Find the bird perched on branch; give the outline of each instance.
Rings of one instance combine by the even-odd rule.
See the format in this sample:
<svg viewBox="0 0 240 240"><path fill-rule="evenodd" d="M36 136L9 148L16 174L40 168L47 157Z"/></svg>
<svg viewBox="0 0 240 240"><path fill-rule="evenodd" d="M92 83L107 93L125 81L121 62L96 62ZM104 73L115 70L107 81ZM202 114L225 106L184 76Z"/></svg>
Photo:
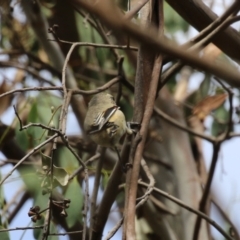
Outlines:
<svg viewBox="0 0 240 240"><path fill-rule="evenodd" d="M88 105L88 109L84 123L84 128L94 142L104 147L114 147L118 144L120 139L125 133L129 134L133 133L132 129L127 125L125 117L119 106L117 106L113 96L107 93L100 93L93 96Z"/></svg>

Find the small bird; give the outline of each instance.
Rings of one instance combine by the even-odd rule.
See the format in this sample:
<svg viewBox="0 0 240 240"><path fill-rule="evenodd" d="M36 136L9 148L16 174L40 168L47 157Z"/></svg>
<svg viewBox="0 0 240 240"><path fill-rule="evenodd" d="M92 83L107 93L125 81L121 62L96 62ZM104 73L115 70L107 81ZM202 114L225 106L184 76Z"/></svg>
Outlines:
<svg viewBox="0 0 240 240"><path fill-rule="evenodd" d="M127 125L124 115L119 106L117 106L113 96L107 93L100 93L93 96L88 105L88 109L84 123L84 128L94 142L104 147L116 147L116 146L121 138L125 133L130 134L134 132Z"/></svg>

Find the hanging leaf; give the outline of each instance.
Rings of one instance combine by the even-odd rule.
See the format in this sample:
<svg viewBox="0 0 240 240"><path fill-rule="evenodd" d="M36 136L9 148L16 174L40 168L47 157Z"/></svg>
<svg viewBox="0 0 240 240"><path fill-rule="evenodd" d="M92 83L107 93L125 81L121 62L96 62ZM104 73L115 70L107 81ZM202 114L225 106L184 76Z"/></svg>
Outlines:
<svg viewBox="0 0 240 240"><path fill-rule="evenodd" d="M214 110L220 107L224 102L227 96L227 94L223 93L225 94L220 94L213 96L209 96L205 98L198 103L197 104L193 109L192 112L193 115L197 116L200 120L204 120L206 116L207 116Z"/></svg>
<svg viewBox="0 0 240 240"><path fill-rule="evenodd" d="M70 183L68 186L66 191L64 195L66 199L70 199L71 201L70 206L67 210L68 214L68 216L66 219L67 224L70 229L77 221L81 221L82 219L82 214L83 200L83 196L82 189L78 182L76 178L74 178Z"/></svg>
<svg viewBox="0 0 240 240"><path fill-rule="evenodd" d="M56 153L56 159L54 159L54 163L58 163L56 164L59 165L63 167L70 173L76 170L79 166L79 164L77 160L73 154L65 147L62 147L58 149Z"/></svg>
<svg viewBox="0 0 240 240"><path fill-rule="evenodd" d="M39 144L39 140L44 130L38 127L31 127L27 129L27 131L29 142L29 147L32 148ZM31 107L31 109L28 116L27 121L27 123L36 123L40 122L39 119L38 107L38 103L35 99L34 102Z"/></svg>
<svg viewBox="0 0 240 240"><path fill-rule="evenodd" d="M68 182L69 176L69 175L65 169L60 167L58 167L54 165L53 166L53 170L54 180L55 180L62 186L66 186Z"/></svg>
<svg viewBox="0 0 240 240"><path fill-rule="evenodd" d="M35 228L33 231L33 235L36 240L40 240L42 237L42 229ZM35 223L33 223L33 227L36 226L43 225L44 223L44 218L41 218L40 220Z"/></svg>
<svg viewBox="0 0 240 240"><path fill-rule="evenodd" d="M48 192L51 188L51 175L50 171L51 167L51 158L48 156L42 153L42 171L40 171L40 176L41 176L43 180L41 186ZM69 175L65 169L61 167L56 167L58 166L53 165L53 188L57 187L58 186L66 186L68 182L69 176Z"/></svg>

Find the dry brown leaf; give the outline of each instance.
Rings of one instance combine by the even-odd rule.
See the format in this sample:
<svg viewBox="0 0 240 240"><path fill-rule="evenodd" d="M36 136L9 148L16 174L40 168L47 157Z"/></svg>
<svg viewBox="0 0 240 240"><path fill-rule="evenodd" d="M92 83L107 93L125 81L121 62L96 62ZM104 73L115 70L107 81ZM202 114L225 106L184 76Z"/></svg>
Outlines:
<svg viewBox="0 0 240 240"><path fill-rule="evenodd" d="M6 96L1 98L0 101L0 117L10 105L12 98L11 94ZM1 83L0 88L0 94L2 94L11 90L11 89L10 85L7 84L5 80Z"/></svg>
<svg viewBox="0 0 240 240"><path fill-rule="evenodd" d="M46 63L50 62L49 61L48 56L45 51L44 52L41 48L38 52L38 55L41 60Z"/></svg>
<svg viewBox="0 0 240 240"><path fill-rule="evenodd" d="M26 76L25 71L24 71L20 69L18 69L15 76L13 83L15 85L17 83L22 83Z"/></svg>
<svg viewBox="0 0 240 240"><path fill-rule="evenodd" d="M210 114L211 112L212 111L216 109L222 105L226 99L227 95L228 94L222 93L224 94L220 94L213 96L208 96L196 104L192 111L193 115L197 116L200 120L204 120L206 116Z"/></svg>

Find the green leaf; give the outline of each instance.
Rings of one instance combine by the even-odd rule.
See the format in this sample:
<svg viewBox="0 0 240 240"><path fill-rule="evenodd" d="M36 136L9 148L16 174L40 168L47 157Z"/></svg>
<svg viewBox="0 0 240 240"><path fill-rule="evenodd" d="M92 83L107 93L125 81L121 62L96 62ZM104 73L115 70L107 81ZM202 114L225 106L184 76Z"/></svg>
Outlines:
<svg viewBox="0 0 240 240"><path fill-rule="evenodd" d="M83 195L81 187L78 182L76 178L74 178L70 184L69 184L65 193L65 198L70 199L71 201L70 206L67 210L68 216L66 219L68 226L69 227L71 228L77 221L81 221L82 219L82 215L83 199Z"/></svg>
<svg viewBox="0 0 240 240"><path fill-rule="evenodd" d="M50 227L50 233L54 233L58 232L56 225L56 223L55 225L52 221ZM57 240L60 238L58 236L52 235L48 237L48 240Z"/></svg>
<svg viewBox="0 0 240 240"><path fill-rule="evenodd" d="M66 186L68 182L69 176L65 169L60 167L58 167L54 165L53 166L53 170L54 180L55 180L62 186Z"/></svg>
<svg viewBox="0 0 240 240"><path fill-rule="evenodd" d="M28 142L29 138L27 132L25 131L19 131L19 123L18 126L15 130L15 132L16 140L22 150L26 152L28 149L29 144Z"/></svg>
<svg viewBox="0 0 240 240"><path fill-rule="evenodd" d="M29 121L27 122L31 122L33 123L38 121L38 111L37 104L36 100L35 100L32 105L31 108L30 112L29 112L27 120Z"/></svg>
<svg viewBox="0 0 240 240"><path fill-rule="evenodd" d="M164 1L164 18L165 26L168 32L173 33L180 30L181 31L187 32L189 27L189 24L175 11L167 4Z"/></svg>
<svg viewBox="0 0 240 240"><path fill-rule="evenodd" d="M0 239L3 240L10 240L9 233L7 232L0 232ZM0 226L0 229L6 229L2 226Z"/></svg>
<svg viewBox="0 0 240 240"><path fill-rule="evenodd" d="M21 175L22 179L26 185L26 187L31 194L36 195L40 188L40 181L38 177L37 176L35 169L31 168L30 168L27 166L23 167L21 167L21 170L19 167L19 171Z"/></svg>
<svg viewBox="0 0 240 240"><path fill-rule="evenodd" d="M207 75L206 73L205 78L201 83L199 89L200 90L199 94L200 95L198 100L197 98L197 102L203 99L209 95L209 91L211 83L211 77L208 73Z"/></svg>
<svg viewBox="0 0 240 240"><path fill-rule="evenodd" d="M79 166L78 160L75 157L66 147L62 147L57 150L56 159L55 157L54 162L55 164L57 159L58 160L58 164L56 165L59 165L65 169L68 173L70 173L76 170Z"/></svg>
<svg viewBox="0 0 240 240"><path fill-rule="evenodd" d="M28 128L26 131L28 135L29 145L30 148L34 147L35 145L39 144L39 140L42 135L42 134L44 130L39 127L33 127L35 126ZM32 105L28 117L27 122L30 123L38 123L40 122L39 118L38 109L38 102L35 100Z"/></svg>
<svg viewBox="0 0 240 240"><path fill-rule="evenodd" d="M215 110L214 115L216 119L215 118L212 124L212 128L211 131L213 136L218 136L224 132L226 131L228 124L229 114L227 110L226 110L224 106L222 106Z"/></svg>
<svg viewBox="0 0 240 240"><path fill-rule="evenodd" d="M58 166L53 165L53 188L57 187L58 186L66 186L68 182L69 176L69 175L65 169L61 167L56 167ZM48 174L50 170L51 168L51 158L48 156L42 153L42 168L43 170L41 174L42 174L43 178L42 186L46 187L48 187L44 185L47 183L49 183L50 185L51 179L50 181L51 177L50 174ZM48 184L46 185L50 186ZM46 176L47 173L48 175Z"/></svg>
<svg viewBox="0 0 240 240"><path fill-rule="evenodd" d="M42 238L43 229L34 229L33 231L33 235L36 240L41 240ZM44 218L42 218L35 223L33 223L33 227L36 226L44 225Z"/></svg>
<svg viewBox="0 0 240 240"><path fill-rule="evenodd" d="M39 122L41 122L43 124L47 125L51 119L53 117L53 125L56 127L58 126L58 121L60 113L60 111L58 110L61 103L62 99L48 92L42 92L38 95L37 100L38 104ZM53 106L55 110L56 108L56 112L54 116L53 116L52 115L52 108Z"/></svg>

